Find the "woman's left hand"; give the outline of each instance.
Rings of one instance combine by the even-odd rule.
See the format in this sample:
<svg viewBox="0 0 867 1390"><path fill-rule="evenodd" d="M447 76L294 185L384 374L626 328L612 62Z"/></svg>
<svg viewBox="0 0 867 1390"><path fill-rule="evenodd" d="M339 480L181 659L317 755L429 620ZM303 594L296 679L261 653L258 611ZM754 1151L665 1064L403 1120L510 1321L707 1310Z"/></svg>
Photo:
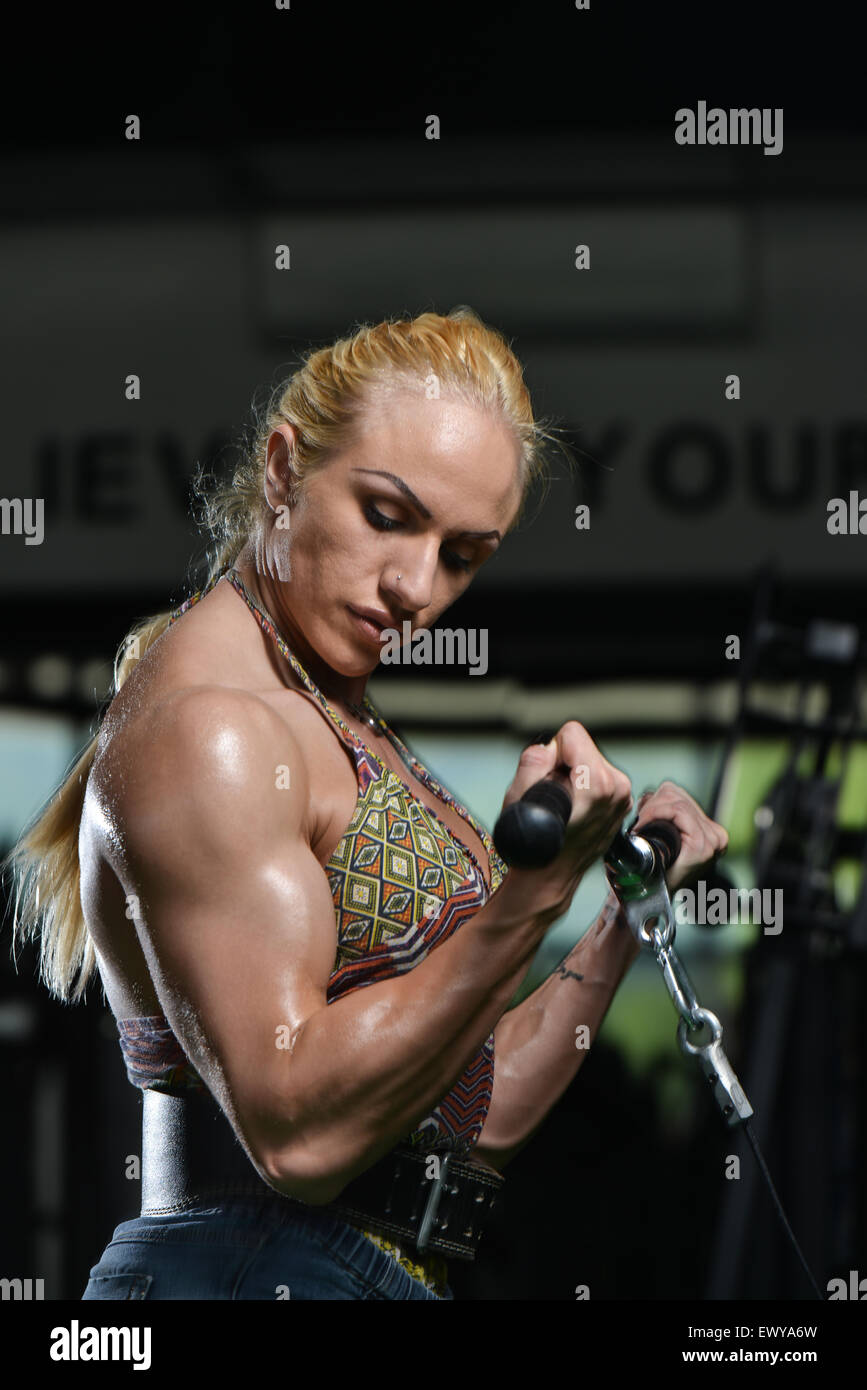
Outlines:
<svg viewBox="0 0 867 1390"><path fill-rule="evenodd" d="M686 879L692 877L702 869L711 866L727 849L729 838L725 828L708 817L697 803L686 791L669 781L665 781L654 791L645 792L639 799L636 806L639 821L629 829L631 834L640 834L642 826L654 820L670 820L676 824L680 832L682 845L680 854L665 876L669 891L673 893Z"/></svg>

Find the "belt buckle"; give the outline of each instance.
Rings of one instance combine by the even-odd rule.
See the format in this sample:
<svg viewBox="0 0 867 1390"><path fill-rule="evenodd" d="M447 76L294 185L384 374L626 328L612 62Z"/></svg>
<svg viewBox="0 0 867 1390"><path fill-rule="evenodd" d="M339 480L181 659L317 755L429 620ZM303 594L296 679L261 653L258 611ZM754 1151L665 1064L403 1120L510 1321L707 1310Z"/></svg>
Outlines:
<svg viewBox="0 0 867 1390"><path fill-rule="evenodd" d="M451 1155L447 1152L440 1162L438 1175L432 1180L431 1187L426 1203L416 1244L418 1252L422 1254L426 1251L439 1205L442 1193L443 1184L448 1172Z"/></svg>

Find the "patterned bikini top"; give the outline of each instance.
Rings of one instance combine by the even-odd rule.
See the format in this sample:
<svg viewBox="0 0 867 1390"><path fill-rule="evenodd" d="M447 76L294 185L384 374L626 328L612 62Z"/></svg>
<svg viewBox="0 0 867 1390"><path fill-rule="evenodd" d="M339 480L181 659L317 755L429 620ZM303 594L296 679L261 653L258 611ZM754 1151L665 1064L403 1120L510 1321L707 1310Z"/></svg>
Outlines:
<svg viewBox="0 0 867 1390"><path fill-rule="evenodd" d="M480 909L508 872L484 827L428 772L386 724L365 695L364 706L416 781L473 827L489 857L491 889L473 852L339 717L247 590L238 573L230 567L224 573L322 710L354 757L359 791L355 810L347 829L325 866L335 908L338 944L326 997L329 1005L352 990L410 971ZM426 1119L402 1142L429 1152L449 1150L464 1156L478 1141L491 1101L494 1071L494 1036L492 1032L453 1087ZM174 1093L206 1089L162 1014L117 1021L129 1080L138 1087ZM214 587L223 574L218 575L171 614L172 623Z"/></svg>

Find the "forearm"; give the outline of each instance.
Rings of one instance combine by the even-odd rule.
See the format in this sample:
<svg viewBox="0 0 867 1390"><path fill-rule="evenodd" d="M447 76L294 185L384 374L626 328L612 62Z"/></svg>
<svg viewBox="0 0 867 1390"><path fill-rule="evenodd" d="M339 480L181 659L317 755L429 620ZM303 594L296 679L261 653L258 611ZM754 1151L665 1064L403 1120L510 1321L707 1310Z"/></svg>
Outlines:
<svg viewBox="0 0 867 1390"><path fill-rule="evenodd" d="M372 1164L425 1119L457 1081L505 1012L555 914L534 911L530 886L513 883L506 893L507 881L477 913L410 972L358 989L311 1015L297 1031L288 1055L292 1123L283 1147L286 1188L320 1174L343 1185Z"/></svg>
<svg viewBox="0 0 867 1390"><path fill-rule="evenodd" d="M496 1063L492 1101L478 1147L480 1157L500 1168L526 1143L574 1078L599 1030L619 984L640 950L630 931L613 893L608 898L595 922L548 978L518 1006L506 1013L495 1031Z"/></svg>

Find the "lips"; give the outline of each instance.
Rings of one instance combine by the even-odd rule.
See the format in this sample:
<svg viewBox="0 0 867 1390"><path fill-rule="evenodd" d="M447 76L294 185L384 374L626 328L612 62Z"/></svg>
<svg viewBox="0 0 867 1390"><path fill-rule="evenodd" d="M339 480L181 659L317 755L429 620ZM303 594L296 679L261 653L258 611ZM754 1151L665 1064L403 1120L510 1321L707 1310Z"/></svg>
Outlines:
<svg viewBox="0 0 867 1390"><path fill-rule="evenodd" d="M347 605L348 612L352 615L360 631L370 639L380 646L382 633L385 628L393 626L393 618L379 610L363 609L356 609Z"/></svg>
<svg viewBox="0 0 867 1390"><path fill-rule="evenodd" d="M371 608L355 608L349 605L350 611L357 616L365 619L371 622L380 629L396 627L398 621L385 611Z"/></svg>

